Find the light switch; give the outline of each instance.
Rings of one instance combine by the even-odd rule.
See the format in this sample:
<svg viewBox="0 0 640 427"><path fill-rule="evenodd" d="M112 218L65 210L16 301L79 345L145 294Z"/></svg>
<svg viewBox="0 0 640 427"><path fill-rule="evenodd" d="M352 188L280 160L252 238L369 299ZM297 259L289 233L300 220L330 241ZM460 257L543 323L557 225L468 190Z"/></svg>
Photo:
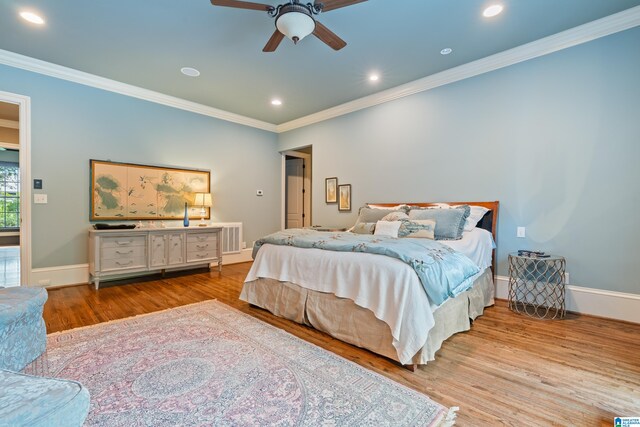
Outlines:
<svg viewBox="0 0 640 427"><path fill-rule="evenodd" d="M34 194L34 203L37 204L47 204L47 194Z"/></svg>
<svg viewBox="0 0 640 427"><path fill-rule="evenodd" d="M517 237L520 238L525 238L526 236L526 228L524 227L517 227Z"/></svg>

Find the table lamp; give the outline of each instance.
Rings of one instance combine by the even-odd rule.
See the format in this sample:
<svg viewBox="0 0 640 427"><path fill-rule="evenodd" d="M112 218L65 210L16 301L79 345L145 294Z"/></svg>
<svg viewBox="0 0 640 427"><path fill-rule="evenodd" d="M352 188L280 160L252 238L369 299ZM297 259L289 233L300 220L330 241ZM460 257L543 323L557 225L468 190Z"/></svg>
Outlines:
<svg viewBox="0 0 640 427"><path fill-rule="evenodd" d="M207 226L206 222L205 224L206 207L212 207L212 195L209 193L196 193L194 205L197 206L201 206L201 220L198 226Z"/></svg>

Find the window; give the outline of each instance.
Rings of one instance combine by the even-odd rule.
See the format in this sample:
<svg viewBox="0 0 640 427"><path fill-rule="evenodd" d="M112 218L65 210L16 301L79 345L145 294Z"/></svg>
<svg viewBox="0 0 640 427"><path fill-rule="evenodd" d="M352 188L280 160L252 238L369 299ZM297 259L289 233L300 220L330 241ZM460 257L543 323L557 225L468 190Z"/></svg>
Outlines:
<svg viewBox="0 0 640 427"><path fill-rule="evenodd" d="M19 164L14 162L4 162L0 161L0 230L19 229L20 221L20 199Z"/></svg>

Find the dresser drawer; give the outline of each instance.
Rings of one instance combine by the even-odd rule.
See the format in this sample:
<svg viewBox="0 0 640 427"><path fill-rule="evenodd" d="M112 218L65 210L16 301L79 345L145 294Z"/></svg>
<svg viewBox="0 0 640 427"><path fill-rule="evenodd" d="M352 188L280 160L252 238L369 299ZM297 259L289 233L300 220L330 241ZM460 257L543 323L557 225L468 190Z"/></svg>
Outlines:
<svg viewBox="0 0 640 427"><path fill-rule="evenodd" d="M213 241L197 242L189 242L187 245L187 252L212 251L216 252L217 248L217 241Z"/></svg>
<svg viewBox="0 0 640 427"><path fill-rule="evenodd" d="M105 260L113 259L126 260L136 258L144 258L146 254L145 246L132 246L128 247L108 247L104 248L101 252L101 259L104 263Z"/></svg>
<svg viewBox="0 0 640 427"><path fill-rule="evenodd" d="M187 262L197 262L215 260L217 259L217 251L214 249L210 250L194 251L187 251Z"/></svg>
<svg viewBox="0 0 640 427"><path fill-rule="evenodd" d="M146 261L146 257L131 257L133 258L119 259L106 259L102 261L101 267L100 271L103 272L107 271L124 270L136 268L146 268L147 264Z"/></svg>
<svg viewBox="0 0 640 427"><path fill-rule="evenodd" d="M208 243L214 242L214 247L218 237L218 232L211 232L207 233L191 233L187 234L187 244L199 242L197 243L210 242Z"/></svg>
<svg viewBox="0 0 640 427"><path fill-rule="evenodd" d="M145 246L147 237L144 234L139 236L109 236L101 238L101 248L121 248L139 246Z"/></svg>

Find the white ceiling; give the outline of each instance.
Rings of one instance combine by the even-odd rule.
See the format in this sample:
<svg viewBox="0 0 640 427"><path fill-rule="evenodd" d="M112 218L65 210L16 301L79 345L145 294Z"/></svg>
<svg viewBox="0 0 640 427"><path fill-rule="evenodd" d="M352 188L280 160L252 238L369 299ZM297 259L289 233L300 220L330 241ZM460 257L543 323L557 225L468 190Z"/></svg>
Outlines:
<svg viewBox="0 0 640 427"><path fill-rule="evenodd" d="M3 0L0 4L0 49L17 53L271 123L280 124L455 67L639 5L640 0L373 0L321 14L318 19L349 44L339 52L334 51L311 35L295 46L286 38L275 53L263 53L262 48L274 30L274 21L264 12L212 6L208 0L120 0L98 1L76 0ZM36 11L45 18L46 24L39 27L24 22L17 14L24 9ZM493 3L503 3L505 12L491 19L482 17L483 9ZM197 78L184 77L179 70L185 66L196 67L202 74ZM369 83L367 76L374 70L382 76L376 84ZM274 96L283 100L283 106L274 107L269 103ZM450 47L454 52L447 56L440 55L440 49ZM275 6L279 1L266 1Z"/></svg>

